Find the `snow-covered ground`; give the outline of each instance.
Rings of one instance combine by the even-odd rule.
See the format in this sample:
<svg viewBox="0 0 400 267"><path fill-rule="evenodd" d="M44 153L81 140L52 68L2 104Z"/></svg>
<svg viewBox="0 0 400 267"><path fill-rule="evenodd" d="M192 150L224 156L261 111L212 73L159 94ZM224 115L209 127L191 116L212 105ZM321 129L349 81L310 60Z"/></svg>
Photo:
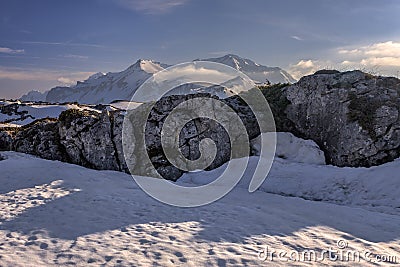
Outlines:
<svg viewBox="0 0 400 267"><path fill-rule="evenodd" d="M125 110L130 109L134 109L138 107L144 103L128 101L119 101L117 102L111 103L110 106L116 109Z"/></svg>
<svg viewBox="0 0 400 267"><path fill-rule="evenodd" d="M90 110L98 112L101 112L97 110L86 106L71 104L44 104L27 103L19 106L17 112L21 114L13 113L15 114L5 114L0 112L0 127L13 126L20 126L28 124L38 119L47 118L58 118L60 114L64 111L69 109ZM12 103L5 103L8 104L14 104ZM24 114L22 115L22 111Z"/></svg>
<svg viewBox="0 0 400 267"><path fill-rule="evenodd" d="M257 266L262 265L285 266L379 266L377 255L395 257L400 263L400 215L397 211L400 196L395 176L400 171L400 160L370 169L337 168L329 166L306 163L299 163L292 159L276 159L270 174L261 189L251 194L247 191L249 172L237 187L225 197L212 204L198 208L176 208L161 203L146 195L127 174L110 171L98 171L55 161L49 161L14 152L1 152L7 158L0 162L0 266L41 266L86 265L129 266ZM363 259L358 262L333 261L326 258L321 262L288 262L277 258L277 253L284 250L288 253L314 250L319 253L330 248L338 250L337 243L349 245L342 251L369 252L370 264ZM215 171L186 174L178 183L192 185L201 184L214 179L223 170L223 166ZM273 262L260 260L267 245L269 253L277 250ZM316 202L267 192L325 200ZM258 158L252 157L250 161L249 173ZM341 205L326 202L337 202Z"/></svg>
<svg viewBox="0 0 400 267"><path fill-rule="evenodd" d="M0 128L5 127L17 127L29 124L38 119L49 118L58 118L61 113L66 110L70 109L87 110L94 111L100 113L101 111L96 109L91 106L86 105L68 104L49 104L30 102L26 102L22 104L18 101L0 101L0 106L3 105L5 106L13 104L19 104L17 112L10 114L2 113L0 109ZM142 104L138 102L123 101L119 101L108 105L107 104L108 110L123 110L136 108Z"/></svg>

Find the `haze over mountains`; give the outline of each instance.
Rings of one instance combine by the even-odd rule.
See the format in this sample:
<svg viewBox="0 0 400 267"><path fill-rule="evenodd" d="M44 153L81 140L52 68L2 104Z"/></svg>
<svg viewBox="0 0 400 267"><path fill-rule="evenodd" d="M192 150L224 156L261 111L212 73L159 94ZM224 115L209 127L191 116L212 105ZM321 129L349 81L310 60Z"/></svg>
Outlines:
<svg viewBox="0 0 400 267"><path fill-rule="evenodd" d="M68 102L76 102L88 104L110 103L117 100L130 100L134 92L150 77L154 74L168 67L170 65L150 60L141 59L122 72L110 72L106 74L100 72L91 76L86 80L70 87L56 87L47 92L43 93L32 91L21 97L21 100L28 101L44 101L57 103ZM229 54L218 58L201 59L204 61L209 61L227 65L241 71L250 77L256 84L273 83L292 83L296 81L290 74L278 67L269 67L258 64L251 60L242 58L236 55ZM199 89L191 86L188 90L199 92Z"/></svg>

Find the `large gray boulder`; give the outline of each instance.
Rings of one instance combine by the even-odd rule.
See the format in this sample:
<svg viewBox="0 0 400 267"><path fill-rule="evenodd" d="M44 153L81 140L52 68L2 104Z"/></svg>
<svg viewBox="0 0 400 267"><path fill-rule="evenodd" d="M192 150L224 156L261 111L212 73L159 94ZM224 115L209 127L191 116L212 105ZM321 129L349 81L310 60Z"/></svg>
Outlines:
<svg viewBox="0 0 400 267"><path fill-rule="evenodd" d="M71 163L72 163L95 169L110 170L121 170L117 160L117 154L115 145L112 136L112 128L113 128L109 112L105 109L100 115L98 112L72 109L63 112L60 116L58 127L60 142L69 158Z"/></svg>
<svg viewBox="0 0 400 267"><path fill-rule="evenodd" d="M283 88L281 94L285 99L282 114L274 114L286 123L279 125L284 128L277 130L291 131L303 138L314 140L324 152L328 162L337 166L369 166L378 165L392 160L400 156L400 120L399 116L400 100L400 79L388 77L376 77L359 71L341 72L320 72L314 75L304 77L296 84Z"/></svg>
<svg viewBox="0 0 400 267"><path fill-rule="evenodd" d="M67 158L59 141L58 132L58 123L57 119L42 119L33 122L30 124L15 129L14 134L13 132L12 150L19 152L31 154L36 155L42 158L54 160L67 161Z"/></svg>
<svg viewBox="0 0 400 267"><path fill-rule="evenodd" d="M127 114L130 126L132 126L127 139L134 144L128 156L128 165L131 172L136 174L145 175L158 175L152 172L152 166L154 166L158 174L166 179L175 180L183 174L184 170L177 168L170 162L161 143L161 132L163 128L165 132L173 133L177 129L180 122L184 120L185 116L192 118L182 129L179 134L179 149L185 158L191 160L196 160L201 157L200 144L203 139L210 139L214 142L216 149L216 154L215 158L210 160L210 163L206 169L210 170L218 167L231 159L231 141L228 133L235 135L246 136L250 139L257 137L260 133L259 127L252 111L240 98L236 97L220 100L216 97L209 94L204 94L176 95L170 96L163 98L155 103L144 104ZM165 121L172 111L179 105L194 99L201 106L209 110L211 118L202 118L196 110L189 111L190 107L184 108L182 113L178 112L172 116L169 126L165 126ZM218 122L219 113L214 110L218 109L205 99L211 99L221 101L232 109L231 114L224 114L228 117L226 125L230 126L226 129ZM234 117L238 117L242 122L244 126L244 134L242 131L238 132L239 126L234 122ZM149 113L147 120L142 119ZM145 149L140 145L145 143ZM249 151L247 153L240 156L249 155ZM251 150L248 144L247 151ZM142 129L144 129L144 135L142 135Z"/></svg>

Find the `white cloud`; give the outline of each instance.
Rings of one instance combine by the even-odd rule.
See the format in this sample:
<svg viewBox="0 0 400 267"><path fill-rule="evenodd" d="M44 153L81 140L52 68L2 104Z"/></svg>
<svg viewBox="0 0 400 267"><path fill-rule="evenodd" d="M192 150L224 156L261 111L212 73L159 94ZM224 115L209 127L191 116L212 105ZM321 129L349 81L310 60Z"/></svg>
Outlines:
<svg viewBox="0 0 400 267"><path fill-rule="evenodd" d="M391 41L387 41L389 42L379 43L375 44L366 48L365 49L365 54L370 55L382 57L400 57L400 43L395 42Z"/></svg>
<svg viewBox="0 0 400 267"><path fill-rule="evenodd" d="M69 78L63 77L61 77L57 79L57 81L64 85L72 85L76 83L77 82Z"/></svg>
<svg viewBox="0 0 400 267"><path fill-rule="evenodd" d="M356 48L350 49L342 49L338 51L339 54L347 58L342 62L349 65L349 62L362 65L369 66L391 66L400 67L400 42L389 41L385 42L382 42Z"/></svg>
<svg viewBox="0 0 400 267"><path fill-rule="evenodd" d="M8 68L0 67L0 79L20 80L29 81L52 81L57 82L64 85L68 84L68 85L76 83L76 81L84 80L95 72L68 72L47 70L45 69L39 70L35 70L15 68Z"/></svg>
<svg viewBox="0 0 400 267"><path fill-rule="evenodd" d="M72 54L68 54L63 56L65 58L69 58L76 59L85 60L89 58L88 56L78 55Z"/></svg>
<svg viewBox="0 0 400 267"><path fill-rule="evenodd" d="M24 54L25 52L25 50L23 49L13 49L5 47L0 47L0 53L13 54Z"/></svg>
<svg viewBox="0 0 400 267"><path fill-rule="evenodd" d="M339 54L343 54L355 56L364 55L368 55L380 57L399 57L400 55L400 43L391 41L386 42L377 43L352 49L343 49L339 50Z"/></svg>
<svg viewBox="0 0 400 267"><path fill-rule="evenodd" d="M167 70L160 72L156 75L157 81L182 81L182 83L186 83L195 80L201 82L206 81L215 84L220 84L237 77L238 75L237 71L219 63L207 62L204 63L200 61L193 64L187 63L176 65L172 68L168 68Z"/></svg>
<svg viewBox="0 0 400 267"><path fill-rule="evenodd" d="M338 51L339 54L348 55L358 55L362 53L361 50L357 49L348 50L346 49L342 49Z"/></svg>
<svg viewBox="0 0 400 267"><path fill-rule="evenodd" d="M340 63L345 66L348 65L352 65L356 64L356 62L348 61L349 60L345 60Z"/></svg>
<svg viewBox="0 0 400 267"><path fill-rule="evenodd" d="M316 67L315 66L315 65L313 61L311 60L302 60L300 61L294 66L305 69L310 68Z"/></svg>
<svg viewBox="0 0 400 267"><path fill-rule="evenodd" d="M322 62L315 60L300 60L299 62L295 64L291 64L288 71L295 79L299 79L305 75L309 75L320 69L323 64Z"/></svg>
<svg viewBox="0 0 400 267"><path fill-rule="evenodd" d="M400 67L400 57L372 57L364 59L359 62L363 65L383 66L391 66Z"/></svg>
<svg viewBox="0 0 400 267"><path fill-rule="evenodd" d="M160 14L165 13L169 11L175 7L185 4L188 0L117 0L117 3L126 8L128 8L132 10L139 11L149 14Z"/></svg>
<svg viewBox="0 0 400 267"><path fill-rule="evenodd" d="M80 43L62 42L56 42L38 41L24 41L19 43L26 44L38 45L55 46L62 46L81 47L86 47L101 48L105 48L105 45L86 43Z"/></svg>
<svg viewBox="0 0 400 267"><path fill-rule="evenodd" d="M303 41L304 39L298 36L294 35L292 36L291 37L291 38L299 41Z"/></svg>
<svg viewBox="0 0 400 267"><path fill-rule="evenodd" d="M358 69L378 75L397 76L400 69L400 42L392 41L385 41L362 46L358 46L342 47L326 53L326 57L316 60L301 60L296 63L289 65L288 69L290 74L295 78L301 78L302 76L311 74L320 69L335 69L342 71Z"/></svg>

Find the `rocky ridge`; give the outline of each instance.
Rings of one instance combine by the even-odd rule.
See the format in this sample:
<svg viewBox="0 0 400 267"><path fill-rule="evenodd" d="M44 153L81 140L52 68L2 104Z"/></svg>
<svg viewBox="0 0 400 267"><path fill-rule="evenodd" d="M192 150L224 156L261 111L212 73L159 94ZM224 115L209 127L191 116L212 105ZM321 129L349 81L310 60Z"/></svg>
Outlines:
<svg viewBox="0 0 400 267"><path fill-rule="evenodd" d="M106 170L113 170L129 172L123 153L122 142L122 132L124 117L123 111L110 111L104 108L101 113L90 110L69 109L61 113L58 119L44 118L20 127L6 127L0 128L0 150L11 150L36 155L43 158L63 161L95 169ZM175 180L182 175L183 171L176 168L166 159L161 146L161 131L164 122L169 113L179 104L190 99L198 97L213 97L209 94L194 94L190 95L178 95L165 97L155 104L146 123L146 151L136 151L133 159L147 154L152 164L161 176L168 179ZM198 118L187 124L182 130L180 138L180 148L183 154L189 159L196 159L199 155L199 144L202 139L207 138L214 140L217 145L218 154L208 169L216 168L230 159L230 142L229 137L215 121ZM249 138L254 138L260 134L259 129L253 113L249 107L237 97L233 97L222 100L236 111L248 130ZM136 118L135 112L143 112L151 103L140 105L134 112L132 118ZM139 159L136 160L138 166L142 166L144 161ZM138 121L133 124L139 126L144 123Z"/></svg>
<svg viewBox="0 0 400 267"><path fill-rule="evenodd" d="M313 75L303 77L298 83L271 92L267 89L263 90L272 105L280 104L275 109L275 115L278 131L289 131L302 138L314 140L325 153L328 163L338 166L363 166L367 167L391 161L400 156L400 119L399 115L400 103L400 80L392 77L384 77L374 76L360 71L338 72L320 71Z"/></svg>

